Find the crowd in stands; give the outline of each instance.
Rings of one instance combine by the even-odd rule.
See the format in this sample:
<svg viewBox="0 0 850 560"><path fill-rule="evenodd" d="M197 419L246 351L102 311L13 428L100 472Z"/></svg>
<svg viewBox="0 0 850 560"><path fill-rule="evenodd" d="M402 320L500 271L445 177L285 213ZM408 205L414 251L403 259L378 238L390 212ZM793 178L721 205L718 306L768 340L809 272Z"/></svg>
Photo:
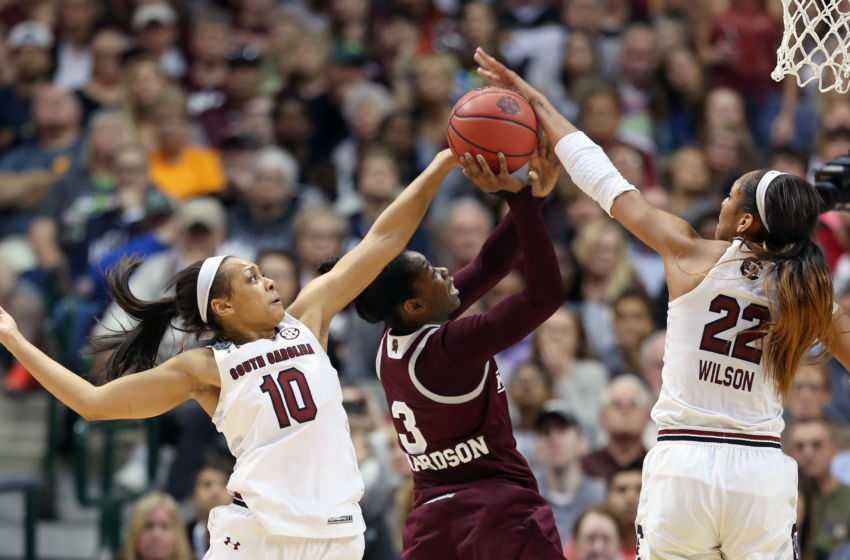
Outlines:
<svg viewBox="0 0 850 560"><path fill-rule="evenodd" d="M619 170L655 204L685 218L701 235L712 238L721 202L740 173L762 166L808 177L825 162L850 150L850 98L770 80L782 28L780 0L0 0L0 302L17 320L22 333L84 376L104 359L87 353L90 335L106 334L130 321L109 299L102 273L125 254L144 258L131 287L142 300L159 298L170 276L194 261L224 252L256 260L288 304L324 259L349 250L399 192L445 145L445 125L455 100L483 84L471 54L480 45L521 73L606 151ZM667 294L662 259L611 220L564 175L542 210L556 246L569 302L527 339L497 357L514 420L516 439L553 511L569 558L633 559L641 464L656 439L649 412L660 390ZM850 387L846 371L833 362L802 365L787 400L785 446L800 468L799 540L805 560L850 559ZM340 373L355 449L366 484L367 560L397 559L404 517L411 506L411 474L376 385L373 360L382 330L345 311L331 325L329 352ZM206 546L205 522L211 507L228 502L226 448L201 408L188 402L168 415L162 438L170 448L168 477L159 491L139 499L125 525L122 558L200 558ZM504 210L499 197L484 196L456 170L448 178L409 246L455 272L473 258ZM850 312L850 214L824 213L817 235L834 275L837 302ZM2 354L7 392L37 389L22 366ZM515 270L472 310L492 305L523 287L522 274ZM194 342L175 329L159 351L163 358ZM130 488L141 484L132 471L134 452L118 480Z"/></svg>

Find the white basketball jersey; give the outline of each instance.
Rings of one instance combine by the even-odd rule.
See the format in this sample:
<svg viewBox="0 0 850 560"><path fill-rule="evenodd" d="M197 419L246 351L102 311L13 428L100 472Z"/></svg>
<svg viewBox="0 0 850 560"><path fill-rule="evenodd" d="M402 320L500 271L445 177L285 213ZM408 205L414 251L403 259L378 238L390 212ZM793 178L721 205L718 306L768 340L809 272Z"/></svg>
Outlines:
<svg viewBox="0 0 850 560"><path fill-rule="evenodd" d="M651 414L660 429L681 428L711 429L717 428L778 436L783 429L782 402L764 375L761 342L755 334L747 331L770 318L764 282L765 274L771 274L774 266L770 263L749 278L745 275L754 264L741 239L735 239L729 248L695 289L669 302L661 394Z"/></svg>
<svg viewBox="0 0 850 560"><path fill-rule="evenodd" d="M319 539L352 536L364 532L365 526L358 502L365 491L351 439L337 373L316 337L303 323L286 314L274 339L262 339L238 346L225 341L212 346L221 377L220 398L212 420L225 439L237 462L227 488L232 493L238 493L269 534Z"/></svg>

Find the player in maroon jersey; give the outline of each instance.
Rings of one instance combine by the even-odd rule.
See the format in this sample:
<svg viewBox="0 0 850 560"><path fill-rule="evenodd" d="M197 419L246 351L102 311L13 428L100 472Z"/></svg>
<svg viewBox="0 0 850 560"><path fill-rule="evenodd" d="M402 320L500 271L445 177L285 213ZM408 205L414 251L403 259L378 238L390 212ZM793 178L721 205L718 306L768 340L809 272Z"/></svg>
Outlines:
<svg viewBox="0 0 850 560"><path fill-rule="evenodd" d="M414 506L404 529L402 557L406 560L531 559L563 559L562 547L549 504L541 497L534 478L513 437L504 387L493 355L520 341L552 314L565 300L565 293L551 241L539 212L543 198L553 189L558 173L550 143L544 137L530 164L529 187L503 169L498 176L468 156L461 162L468 177L490 193L496 184L511 192L506 198L510 211L488 238L475 260L451 277L446 268L435 268L420 253L406 252L393 260L355 301L359 315L372 322L383 321L387 327L379 348L376 365L402 446L414 472ZM461 314L509 272L521 253L527 286L484 313L458 319Z"/></svg>

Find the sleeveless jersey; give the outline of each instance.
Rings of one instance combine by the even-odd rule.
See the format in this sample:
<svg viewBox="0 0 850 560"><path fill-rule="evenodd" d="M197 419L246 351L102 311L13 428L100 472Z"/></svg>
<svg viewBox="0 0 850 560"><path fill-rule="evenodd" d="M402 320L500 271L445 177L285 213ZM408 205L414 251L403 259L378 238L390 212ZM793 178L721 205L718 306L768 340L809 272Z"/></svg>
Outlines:
<svg viewBox="0 0 850 560"><path fill-rule="evenodd" d="M521 486L537 490L536 482L525 460L517 450L508 410L505 388L494 359L490 358L482 368L475 371L464 371L455 364L445 363L443 367L452 375L469 375L481 380L471 392L457 396L444 396L430 390L421 383L417 375L422 376L424 372L417 370L417 363L423 352L427 352L430 345L439 344L443 326L430 324L406 336L394 336L387 330L382 338L376 357L376 370L382 384L399 442L413 471L415 496L418 503L484 479L500 478L515 482Z"/></svg>
<svg viewBox="0 0 850 560"><path fill-rule="evenodd" d="M349 431L338 375L318 340L304 324L286 313L275 338L258 340L239 346L226 342L217 343L213 348L221 379L221 393L212 421L225 438L237 462L227 488L232 493L238 493L261 524L270 534L319 539L353 536L363 532L365 527L359 505L364 489Z"/></svg>
<svg viewBox="0 0 850 560"><path fill-rule="evenodd" d="M758 335L748 330L769 319L770 315L764 280L774 270L771 263L760 269L753 261L741 239L737 238L695 289L669 302L661 394L652 411L652 417L660 429L693 428L705 431L716 428L778 437L783 428L782 401L764 374L761 344Z"/></svg>

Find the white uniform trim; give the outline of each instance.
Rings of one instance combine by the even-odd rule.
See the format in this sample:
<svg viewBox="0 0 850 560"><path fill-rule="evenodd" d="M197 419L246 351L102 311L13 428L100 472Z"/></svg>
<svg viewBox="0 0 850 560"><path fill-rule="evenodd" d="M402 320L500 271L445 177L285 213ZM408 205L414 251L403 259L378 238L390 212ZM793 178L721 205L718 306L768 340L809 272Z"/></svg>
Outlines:
<svg viewBox="0 0 850 560"><path fill-rule="evenodd" d="M437 327L433 327L421 340L410 359L408 367L411 381L418 391L425 396L434 401L443 404L460 404L468 402L480 395L483 390L489 371L489 361L485 364L484 371L481 381L477 387L472 391L464 395L452 396L445 396L439 395L427 389L417 378L415 374L415 368L416 362L430 336L436 332Z"/></svg>
<svg viewBox="0 0 850 560"><path fill-rule="evenodd" d="M381 376L381 363L383 354L383 350L387 337L387 333L385 333L380 342L378 349L376 353L375 364L375 368L378 379L380 380Z"/></svg>

